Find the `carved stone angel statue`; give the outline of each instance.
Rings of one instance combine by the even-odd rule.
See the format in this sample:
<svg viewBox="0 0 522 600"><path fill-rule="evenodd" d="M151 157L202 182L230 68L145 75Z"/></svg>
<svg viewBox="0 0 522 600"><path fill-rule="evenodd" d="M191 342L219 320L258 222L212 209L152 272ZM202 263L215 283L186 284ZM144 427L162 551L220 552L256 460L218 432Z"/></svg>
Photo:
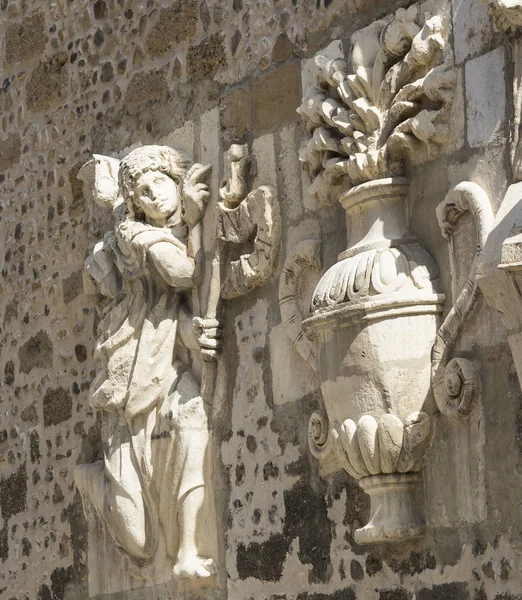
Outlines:
<svg viewBox="0 0 522 600"><path fill-rule="evenodd" d="M209 410L202 398L200 381L193 366L203 348L219 347L220 329L217 320L198 319L199 341L193 326L193 291L198 279L195 261L191 254L191 235L197 233L209 192L205 179L211 166L191 165L182 153L165 146L146 146L131 151L122 161L96 156L90 168L95 201L112 207L115 225L96 245L85 261L85 292L97 295L100 317L95 354L97 373L91 388L91 406L102 413L104 461L77 467L75 479L82 496L91 503L109 535L125 558L130 571L142 578L157 577L159 563L177 578L209 577L215 572L216 542L213 496L209 481L211 466L211 440Z"/></svg>

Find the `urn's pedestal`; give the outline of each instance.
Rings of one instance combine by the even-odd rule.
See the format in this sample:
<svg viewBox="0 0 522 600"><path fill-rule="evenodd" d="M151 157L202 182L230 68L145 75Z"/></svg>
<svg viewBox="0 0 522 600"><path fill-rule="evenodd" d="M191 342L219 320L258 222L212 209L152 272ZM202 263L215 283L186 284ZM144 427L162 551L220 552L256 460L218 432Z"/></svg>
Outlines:
<svg viewBox="0 0 522 600"><path fill-rule="evenodd" d="M355 531L354 537L356 542L362 545L381 542L398 541L405 539L419 537L424 533L425 527L424 521L418 516L415 506L415 497L418 486L422 479L419 473L395 473L365 477L359 480L359 486L371 497L371 507L369 524Z"/></svg>

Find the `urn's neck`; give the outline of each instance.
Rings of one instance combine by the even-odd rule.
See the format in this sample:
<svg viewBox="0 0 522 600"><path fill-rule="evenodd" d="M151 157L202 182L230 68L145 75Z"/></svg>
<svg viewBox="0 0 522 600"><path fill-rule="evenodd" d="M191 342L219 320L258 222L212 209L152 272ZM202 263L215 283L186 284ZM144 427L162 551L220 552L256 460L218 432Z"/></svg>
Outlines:
<svg viewBox="0 0 522 600"><path fill-rule="evenodd" d="M407 230L405 219L406 200L409 184L407 180L402 178L388 178L365 183L353 188L341 196L340 201L347 213L348 249L340 255L340 259L352 254L363 248L381 247L392 245L394 241L403 240L410 237Z"/></svg>

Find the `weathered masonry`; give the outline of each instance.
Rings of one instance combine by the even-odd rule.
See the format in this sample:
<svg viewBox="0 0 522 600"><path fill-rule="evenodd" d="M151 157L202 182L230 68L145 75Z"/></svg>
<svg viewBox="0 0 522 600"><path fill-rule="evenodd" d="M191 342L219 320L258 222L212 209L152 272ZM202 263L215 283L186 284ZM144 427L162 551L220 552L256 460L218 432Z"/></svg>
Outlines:
<svg viewBox="0 0 522 600"><path fill-rule="evenodd" d="M0 0L0 262L0 600L522 600L522 182L520 129L522 110L522 2L516 0L70 0Z"/></svg>

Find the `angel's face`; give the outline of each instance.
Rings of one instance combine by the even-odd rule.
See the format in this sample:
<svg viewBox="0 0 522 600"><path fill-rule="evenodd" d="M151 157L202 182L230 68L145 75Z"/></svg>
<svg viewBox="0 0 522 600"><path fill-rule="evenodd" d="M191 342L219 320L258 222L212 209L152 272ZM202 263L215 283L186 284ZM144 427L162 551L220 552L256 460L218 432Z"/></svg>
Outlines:
<svg viewBox="0 0 522 600"><path fill-rule="evenodd" d="M181 205L179 195L178 188L174 180L168 176L158 171L149 170L138 177L135 183L134 192L134 202L137 207L143 211L148 218L154 221L166 219L181 209Z"/></svg>

